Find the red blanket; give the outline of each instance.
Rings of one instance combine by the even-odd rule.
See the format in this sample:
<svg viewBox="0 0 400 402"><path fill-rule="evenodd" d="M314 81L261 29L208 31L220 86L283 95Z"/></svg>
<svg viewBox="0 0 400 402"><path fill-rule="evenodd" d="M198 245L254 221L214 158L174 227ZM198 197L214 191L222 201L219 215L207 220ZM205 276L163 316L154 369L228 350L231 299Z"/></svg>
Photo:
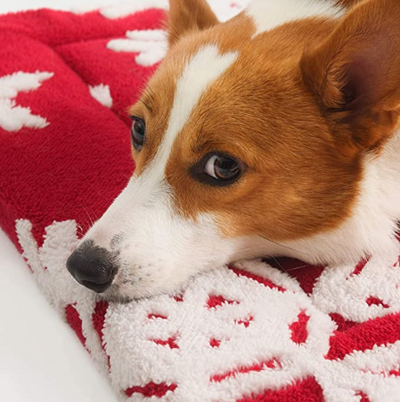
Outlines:
<svg viewBox="0 0 400 402"><path fill-rule="evenodd" d="M134 168L130 155L129 120L124 110L137 99L144 84L166 52L161 31L164 9L143 9L118 19L119 14L92 12L82 15L45 10L0 16L0 224L26 259L34 276L51 303L71 325L100 368L106 372L121 398L138 400L199 401L400 401L400 267L396 255L362 261L356 266L312 267L296 261L285 260L263 262L253 261L230 268L222 268L195 278L182 295L164 296L123 305L98 301L94 295L73 281L65 270L65 261L77 240L106 209L125 185Z"/></svg>

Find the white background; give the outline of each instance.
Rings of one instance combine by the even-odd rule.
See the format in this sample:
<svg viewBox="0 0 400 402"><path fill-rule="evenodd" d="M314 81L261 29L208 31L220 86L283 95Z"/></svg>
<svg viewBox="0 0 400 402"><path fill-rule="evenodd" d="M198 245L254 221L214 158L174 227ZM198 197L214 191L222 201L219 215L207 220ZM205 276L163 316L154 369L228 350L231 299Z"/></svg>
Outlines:
<svg viewBox="0 0 400 402"><path fill-rule="evenodd" d="M52 309L38 289L25 263L5 234L0 230L0 400L6 402L116 402L117 398L112 391L107 379L97 372L94 364L74 333ZM94 4L110 4L114 1L98 0L0 0L0 13L45 7L67 10L74 6L90 6Z"/></svg>

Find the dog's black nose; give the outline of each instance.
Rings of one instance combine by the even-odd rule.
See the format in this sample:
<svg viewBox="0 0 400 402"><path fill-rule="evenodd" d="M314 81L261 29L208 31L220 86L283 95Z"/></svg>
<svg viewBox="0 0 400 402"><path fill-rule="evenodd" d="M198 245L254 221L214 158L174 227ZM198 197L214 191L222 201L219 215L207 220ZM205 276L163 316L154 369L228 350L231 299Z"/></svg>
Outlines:
<svg viewBox="0 0 400 402"><path fill-rule="evenodd" d="M75 250L68 259L66 264L68 270L71 274L79 283L92 290L98 293L104 292L111 284L115 276L117 270L113 261L114 259L112 254L107 249L96 246L93 241L86 241Z"/></svg>

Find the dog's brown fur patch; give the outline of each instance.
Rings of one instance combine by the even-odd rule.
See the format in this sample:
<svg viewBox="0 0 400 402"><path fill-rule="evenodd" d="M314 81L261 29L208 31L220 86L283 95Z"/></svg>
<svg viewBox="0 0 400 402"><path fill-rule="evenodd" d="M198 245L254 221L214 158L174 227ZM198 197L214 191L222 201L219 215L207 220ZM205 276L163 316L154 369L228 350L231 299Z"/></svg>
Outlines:
<svg viewBox="0 0 400 402"><path fill-rule="evenodd" d="M320 18L290 22L251 39L255 29L251 19L242 14L224 24L216 24L201 0L190 0L196 5L194 17L178 23L175 13L171 15L171 51L149 84L153 96L151 117L140 103L132 108L132 112L146 115L148 137L146 145L136 158L138 175L154 156L166 130L176 84L187 60L204 45L217 44L221 52L237 51L239 56L235 63L205 91L186 125L175 141L165 172L166 179L173 189L177 209L182 215L196 219L200 213L210 213L215 217L222 233L229 237L245 235L260 235L275 241L292 240L335 229L350 216L358 193L363 171L362 158L366 151L377 152L398 126L400 98L400 3L394 0L369 0L353 8L342 21ZM242 178L231 186L218 188L197 182L189 175L189 168L207 153L220 150L242 160L248 167ZM174 0L171 12L183 7L182 0ZM343 5L352 6L356 1L344 1Z"/></svg>

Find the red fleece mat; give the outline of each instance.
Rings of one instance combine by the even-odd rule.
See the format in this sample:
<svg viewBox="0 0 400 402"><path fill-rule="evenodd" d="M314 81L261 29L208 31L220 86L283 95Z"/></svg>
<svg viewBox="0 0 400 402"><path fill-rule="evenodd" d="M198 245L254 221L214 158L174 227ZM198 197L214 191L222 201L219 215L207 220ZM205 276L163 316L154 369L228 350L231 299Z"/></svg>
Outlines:
<svg viewBox="0 0 400 402"><path fill-rule="evenodd" d="M94 295L75 283L65 270L65 261L78 239L105 210L124 187L134 168L130 155L129 120L124 110L135 100L166 51L160 30L165 10L153 8L135 12L123 17L96 12L81 15L45 10L0 16L0 224L25 258L35 278L49 300L74 329L100 369L107 374L121 399L137 400L188 401L400 401L400 262L396 256L360 262L357 266L311 267L297 261L252 261L230 269L222 268L194 279L181 295L159 297L125 305L98 302Z"/></svg>

